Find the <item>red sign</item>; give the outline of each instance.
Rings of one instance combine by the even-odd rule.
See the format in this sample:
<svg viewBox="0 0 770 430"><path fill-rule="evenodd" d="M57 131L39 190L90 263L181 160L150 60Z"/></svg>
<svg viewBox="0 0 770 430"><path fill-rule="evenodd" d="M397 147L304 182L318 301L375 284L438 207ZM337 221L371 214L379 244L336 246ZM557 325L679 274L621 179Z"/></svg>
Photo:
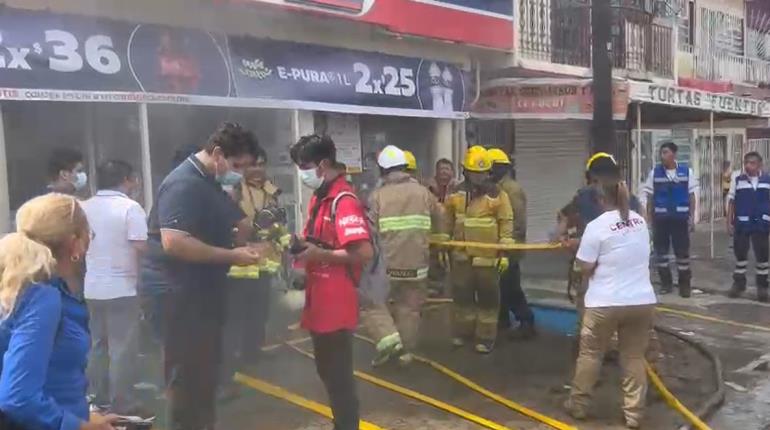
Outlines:
<svg viewBox="0 0 770 430"><path fill-rule="evenodd" d="M491 81L481 92L480 99L473 108L473 115L482 118L528 118L551 119L592 119L593 108L592 80L546 79ZM626 117L628 102L628 84L616 81L613 86L613 113L616 118L622 119Z"/></svg>
<svg viewBox="0 0 770 430"><path fill-rule="evenodd" d="M511 51L513 44L514 35L513 14L513 2L509 0L228 0L233 3L256 3L275 6L300 12L319 13L380 26L394 33L442 40L477 46Z"/></svg>

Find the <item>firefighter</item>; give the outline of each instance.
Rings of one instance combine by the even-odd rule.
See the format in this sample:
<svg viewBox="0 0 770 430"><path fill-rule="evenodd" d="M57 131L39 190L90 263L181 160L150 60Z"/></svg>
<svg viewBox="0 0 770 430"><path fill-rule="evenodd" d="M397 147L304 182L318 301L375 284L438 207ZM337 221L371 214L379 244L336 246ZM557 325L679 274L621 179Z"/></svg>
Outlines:
<svg viewBox="0 0 770 430"><path fill-rule="evenodd" d="M512 312L519 323L518 327L510 333L512 339L529 339L535 335L534 322L534 315L527 302L526 296L521 285L520 259L522 258L522 252L514 252L508 254L509 262L508 269L501 276L500 288L501 302L498 327L503 328L511 328L510 312ZM526 195L517 181L512 178L512 164L508 156L501 150L497 148L491 148L488 152L492 160L492 176L502 191L508 195L513 212L514 226L513 239L517 242L526 243Z"/></svg>
<svg viewBox="0 0 770 430"><path fill-rule="evenodd" d="M759 302L768 302L768 234L770 230L770 176L762 171L762 157L756 152L749 152L744 157L744 170L731 183L727 198L729 203L728 210L728 230L734 237L734 249L736 264L733 276L734 282L728 294L732 298L738 298L746 289L746 276L749 249L753 247L756 263L756 275L757 297Z"/></svg>
<svg viewBox="0 0 770 430"><path fill-rule="evenodd" d="M652 220L654 252L656 256L661 285L660 294L667 294L673 290L673 278L669 265L668 257L669 249L673 247L678 269L678 284L680 296L686 298L691 296L691 274L689 257L690 239L690 231L694 224L695 196L699 189L698 182L692 170L684 163L677 163L676 159L678 148L674 142L666 142L661 145L659 153L661 161L650 173L642 191L647 195L648 219Z"/></svg>
<svg viewBox="0 0 770 430"><path fill-rule="evenodd" d="M462 347L469 339L474 339L476 352L488 354L493 350L497 332L497 325L500 306L500 294L499 290L500 272L507 269L508 259L500 256L505 254L495 250L468 247L463 249L455 249L452 254L453 342L454 347ZM513 214L509 198L491 179L492 162L486 149L475 145L467 151L464 161L465 189L450 196L445 204L448 225L452 227L453 240L497 244L513 244Z"/></svg>
<svg viewBox="0 0 770 430"><path fill-rule="evenodd" d="M421 309L428 295L429 242L432 232L437 233L442 223L442 215L443 209L427 188L418 183L407 171L408 161L404 151L392 145L384 148L377 159L383 178L383 185L374 191L370 200L369 209L373 224L377 227L387 266L387 271L391 288L388 306L399 333L404 352L399 358L400 364L409 364L413 359L412 353L417 346ZM449 235L435 238L447 240Z"/></svg>
<svg viewBox="0 0 770 430"><path fill-rule="evenodd" d="M407 166L405 170L411 177L417 179L418 171L417 163L416 158L412 152L407 150L403 150L404 155L407 162Z"/></svg>

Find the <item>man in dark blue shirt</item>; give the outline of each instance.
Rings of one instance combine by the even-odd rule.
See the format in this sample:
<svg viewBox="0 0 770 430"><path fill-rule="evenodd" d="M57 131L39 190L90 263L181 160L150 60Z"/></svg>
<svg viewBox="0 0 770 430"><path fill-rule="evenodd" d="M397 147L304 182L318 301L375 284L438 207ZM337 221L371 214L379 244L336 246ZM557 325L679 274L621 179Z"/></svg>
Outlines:
<svg viewBox="0 0 770 430"><path fill-rule="evenodd" d="M212 135L201 151L191 156L170 173L161 184L149 222L148 249L142 270L142 288L170 291L168 304L164 310L164 366L170 405L170 425L172 430L207 430L213 428L215 421L215 396L218 380L218 365L220 361L224 297L227 270L233 265L251 265L259 262L259 253L252 247L233 248L234 244L244 243L251 233L246 216L221 187L240 183L243 168L253 163L257 145L254 135L237 124L224 123Z"/></svg>

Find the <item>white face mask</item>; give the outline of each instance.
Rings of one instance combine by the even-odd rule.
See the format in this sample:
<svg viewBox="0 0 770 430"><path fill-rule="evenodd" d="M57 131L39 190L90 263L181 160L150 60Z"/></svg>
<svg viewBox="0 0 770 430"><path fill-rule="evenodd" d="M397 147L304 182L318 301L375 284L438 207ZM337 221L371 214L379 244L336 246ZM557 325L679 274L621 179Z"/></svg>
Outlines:
<svg viewBox="0 0 770 430"><path fill-rule="evenodd" d="M77 191L79 191L83 189L87 184L87 182L88 178L86 173L84 172L78 172L74 174L73 181L72 180L73 185Z"/></svg>
<svg viewBox="0 0 770 430"><path fill-rule="evenodd" d="M310 169L300 169L299 174L301 181L308 187L315 190L319 188L323 183L323 178L319 177L316 172L315 167Z"/></svg>

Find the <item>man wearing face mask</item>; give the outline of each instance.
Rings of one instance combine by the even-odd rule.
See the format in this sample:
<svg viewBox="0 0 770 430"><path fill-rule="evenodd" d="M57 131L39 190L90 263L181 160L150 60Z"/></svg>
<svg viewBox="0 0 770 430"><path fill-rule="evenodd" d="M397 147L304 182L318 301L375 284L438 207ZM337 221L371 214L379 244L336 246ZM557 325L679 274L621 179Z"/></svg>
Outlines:
<svg viewBox="0 0 770 430"><path fill-rule="evenodd" d="M139 180L132 166L124 161L114 160L100 165L97 172L97 183L99 190L93 197L83 202L82 206L94 234L86 258L87 270L85 278L84 293L90 312L89 326L92 337L92 353L88 369L91 392L95 397L94 403L112 412L132 415L136 400L132 394L134 384L132 363L137 353L137 325L140 319L139 304L137 296L138 264L140 254L146 250L147 228L145 210L132 198L139 190Z"/></svg>
<svg viewBox="0 0 770 430"><path fill-rule="evenodd" d="M243 169L255 161L256 139L252 133L233 123L223 123L209 138L202 150L191 156L168 175L159 188L154 209L149 220L148 249L142 268L142 284L167 288L171 295L165 312L164 364L169 403L170 430L211 430L215 423L215 398L218 382L226 280L229 267L254 265L260 262L260 254L254 246L232 247L243 243L254 233L245 214L223 190L222 186L233 186L241 182Z"/></svg>
<svg viewBox="0 0 770 430"><path fill-rule="evenodd" d="M79 151L69 148L62 147L54 150L49 158L47 170L48 176L48 183L44 193L55 192L70 195L74 195L86 187L88 180L87 174L84 170L83 155Z"/></svg>
<svg viewBox="0 0 770 430"><path fill-rule="evenodd" d="M310 331L314 348L317 371L326 388L333 414L335 430L357 430L359 426L359 410L353 372L353 334L358 322L358 300L356 288L362 272L362 268L374 255L369 228L362 205L353 193L353 186L345 180L345 167L336 162L336 149L333 141L327 136L312 135L301 138L291 149L292 160L299 166L302 183L315 190L309 204L308 218L304 230L304 238L292 246L292 251L298 264L304 265L306 274L306 302L301 321L302 327Z"/></svg>

